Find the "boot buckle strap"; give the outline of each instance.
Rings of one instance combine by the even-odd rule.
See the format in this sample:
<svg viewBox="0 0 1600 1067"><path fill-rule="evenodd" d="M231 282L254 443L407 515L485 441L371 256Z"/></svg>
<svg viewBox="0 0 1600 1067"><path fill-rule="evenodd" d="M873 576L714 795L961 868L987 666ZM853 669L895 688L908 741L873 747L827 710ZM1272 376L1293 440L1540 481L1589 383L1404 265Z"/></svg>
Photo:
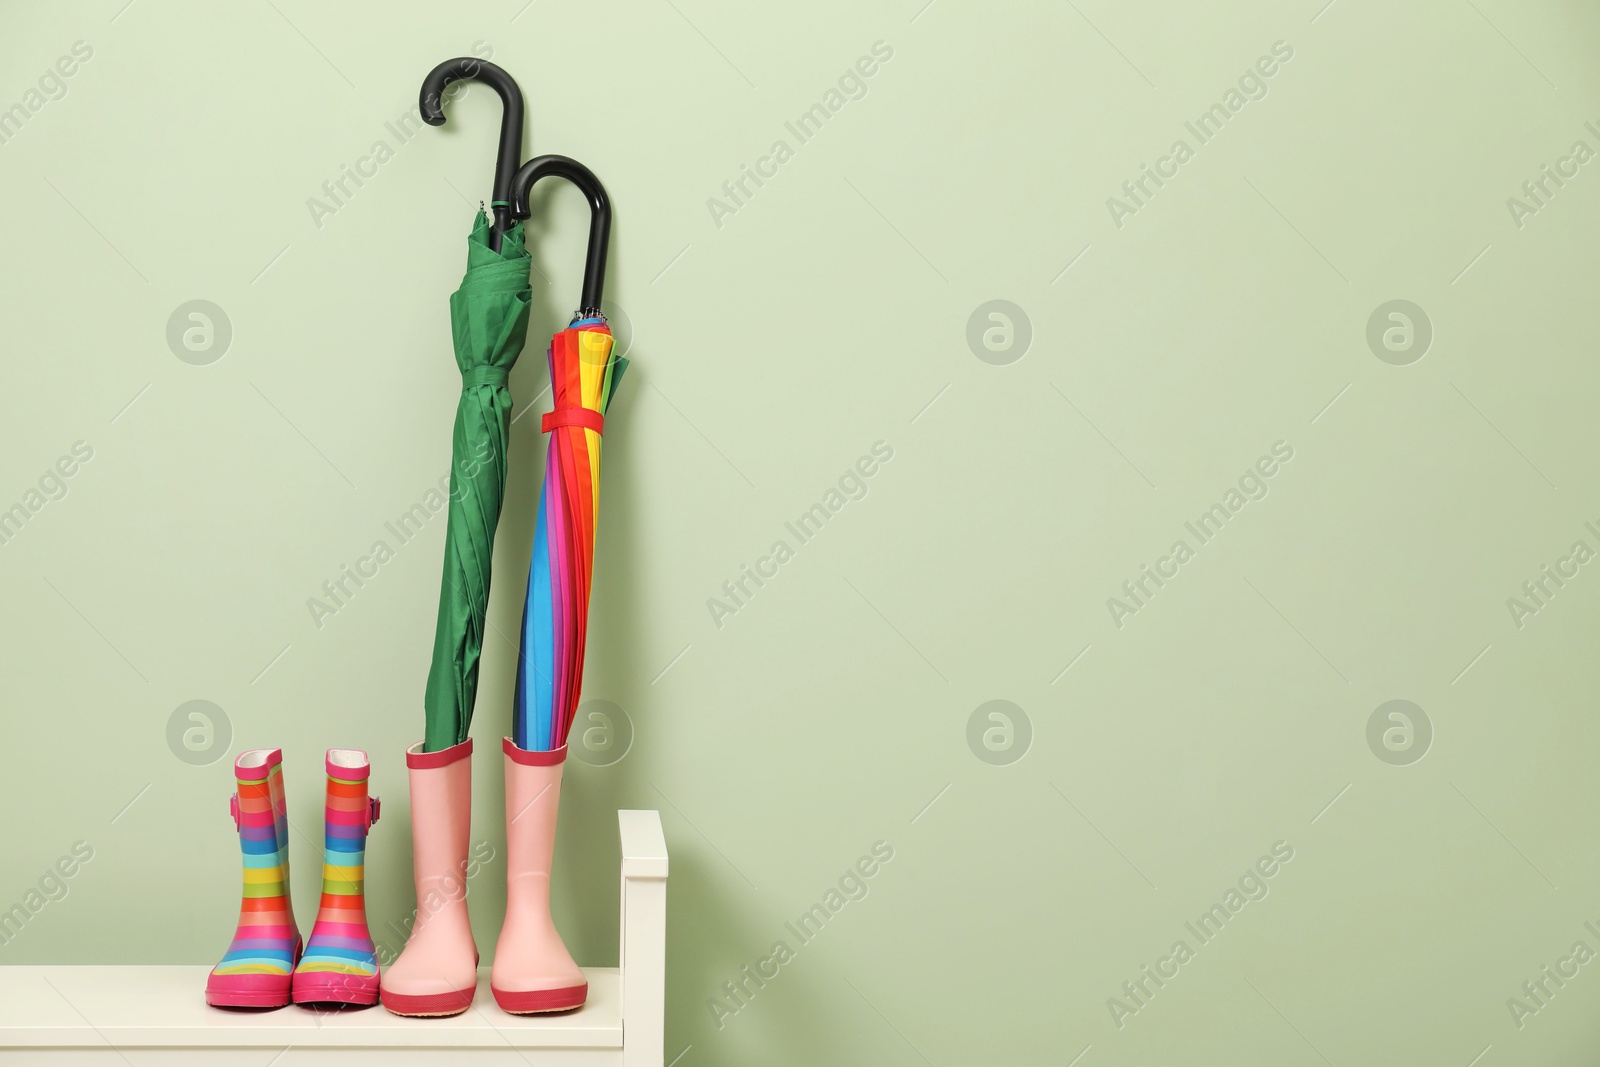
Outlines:
<svg viewBox="0 0 1600 1067"><path fill-rule="evenodd" d="M240 807L238 794L236 793L230 796L229 808L231 817L235 824L236 832L242 831Z"/></svg>
<svg viewBox="0 0 1600 1067"><path fill-rule="evenodd" d="M369 828L379 820L381 809L381 800L377 797L369 797L366 813L365 828Z"/></svg>

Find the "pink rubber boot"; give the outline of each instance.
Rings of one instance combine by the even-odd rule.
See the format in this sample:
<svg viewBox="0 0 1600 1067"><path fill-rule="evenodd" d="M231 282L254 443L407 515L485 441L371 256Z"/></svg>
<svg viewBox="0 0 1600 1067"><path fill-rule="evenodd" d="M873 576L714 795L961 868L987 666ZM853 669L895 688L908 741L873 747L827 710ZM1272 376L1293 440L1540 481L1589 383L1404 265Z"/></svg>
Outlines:
<svg viewBox="0 0 1600 1067"><path fill-rule="evenodd" d="M380 1001L387 1010L402 1016L438 1016L458 1014L470 1006L475 993L478 956L466 906L466 881L470 832L472 740L438 752L421 753L421 742L409 748L406 755L411 798L415 885L417 902L415 922L403 953L381 974Z"/></svg>
<svg viewBox="0 0 1600 1067"><path fill-rule="evenodd" d="M508 884L506 913L491 974L491 990L499 1006L508 1013L521 1014L561 1011L579 1007L586 1002L587 982L584 973L574 962L555 927L550 912L550 876L566 747L551 751L528 751L516 748L509 737L502 740L505 756Z"/></svg>

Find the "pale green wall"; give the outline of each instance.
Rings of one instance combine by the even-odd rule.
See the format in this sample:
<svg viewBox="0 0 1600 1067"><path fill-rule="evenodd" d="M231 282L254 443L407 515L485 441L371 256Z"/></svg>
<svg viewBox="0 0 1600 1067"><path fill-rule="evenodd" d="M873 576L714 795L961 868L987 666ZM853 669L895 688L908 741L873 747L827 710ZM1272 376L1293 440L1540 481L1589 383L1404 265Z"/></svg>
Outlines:
<svg viewBox="0 0 1600 1067"><path fill-rule="evenodd" d="M375 926L411 908L403 746L417 738L444 524L439 518L319 631L304 601L444 474L456 384L444 297L458 280L471 203L486 197L499 104L481 87L451 106L451 123L400 146L383 124L407 112L427 68L484 41L529 94L529 151L578 155L604 177L618 206L608 293L632 323L634 366L610 417L586 693L627 709L637 739L615 766L570 765L556 888L559 918L581 962L611 964L616 954L615 808L660 807L672 853L668 1056L699 1064L1067 1063L1098 1064L1456 1064L1590 1064L1600 1043L1600 966L1590 965L1518 1029L1506 999L1600 927L1594 645L1600 578L1591 564L1519 629L1506 598L1579 539L1600 550L1594 318L1600 163L1590 163L1519 229L1505 201L1580 139L1600 150L1600 14L1576 2L1114 4L833 3L779 12L717 1L362 5L99 0L87 5L5 5L0 106L9 106L80 39L94 54L0 151L5 387L0 393L0 506L9 506L79 440L94 456L0 553L5 721L0 906L9 906L78 840L94 857L9 945L0 962L213 962L237 907L228 761L186 765L165 739L173 709L198 698L224 708L238 747L285 748L301 919L311 920L321 749L366 746L387 811L369 847ZM499 846L499 766L542 444L532 416L517 423L478 720L477 835ZM535 236L535 345L512 379L519 410L543 388L542 341L575 301L587 216L578 195L548 194ZM1279 40L1294 51L1254 100L1119 229L1105 201L1136 175ZM1121 629L1105 603L1245 473L1281 440L1294 458ZM1394 298L1423 307L1435 334L1421 362L1391 366L1368 349L1368 316ZM1421 762L1391 766L1368 749L1368 717L1392 698L1424 708L1435 734ZM895 855L813 945L785 928L879 840ZM167 318L195 298L224 308L234 335L222 360L195 367L168 349ZM1034 336L1024 359L996 366L968 349L968 316L992 298L1024 308ZM1025 760L997 767L968 749L968 718L991 699L1021 706L1033 731ZM1208 946L1184 929L1280 840L1294 856ZM810 545L783 531L880 440L894 455ZM881 40L894 54L809 144L784 129ZM781 938L796 958L719 1030L707 1000ZM1119 1031L1106 1001L1183 937L1196 956ZM782 537L796 555L719 630L706 600ZM382 138L397 153L319 230L305 201ZM794 156L719 227L706 200L783 138ZM492 864L471 899L486 954L504 896Z"/></svg>

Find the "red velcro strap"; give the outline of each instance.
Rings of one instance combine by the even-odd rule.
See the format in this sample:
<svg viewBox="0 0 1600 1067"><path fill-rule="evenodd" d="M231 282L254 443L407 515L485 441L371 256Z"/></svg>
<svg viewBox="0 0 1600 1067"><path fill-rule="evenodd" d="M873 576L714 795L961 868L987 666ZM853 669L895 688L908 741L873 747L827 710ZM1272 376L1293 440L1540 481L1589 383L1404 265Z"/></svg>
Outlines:
<svg viewBox="0 0 1600 1067"><path fill-rule="evenodd" d="M580 406L557 408L543 415L541 432L548 433L557 427L571 425L581 426L603 435L604 417L600 412Z"/></svg>

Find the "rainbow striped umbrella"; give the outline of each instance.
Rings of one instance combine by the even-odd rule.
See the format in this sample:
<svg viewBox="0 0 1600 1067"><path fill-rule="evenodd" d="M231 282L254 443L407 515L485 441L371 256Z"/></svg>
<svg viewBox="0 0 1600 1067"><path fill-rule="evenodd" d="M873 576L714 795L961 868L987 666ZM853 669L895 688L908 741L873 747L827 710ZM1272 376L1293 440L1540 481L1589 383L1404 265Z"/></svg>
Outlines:
<svg viewBox="0 0 1600 1067"><path fill-rule="evenodd" d="M603 316L582 317L554 336L548 354L555 405L544 417L543 430L550 435L525 604L517 684L513 743L523 750L552 750L565 744L580 696L598 514L601 444L605 413L627 366L626 359L612 356L613 338Z"/></svg>
<svg viewBox="0 0 1600 1067"><path fill-rule="evenodd" d="M549 438L524 610L515 699L513 743L524 751L557 749L565 744L580 697L598 515L601 448L605 414L623 376L628 360L613 354L613 337L600 308L611 209L603 187L588 168L564 156L542 156L523 165L513 182L514 213L526 219L529 188L538 178L549 175L565 176L586 193L592 209L590 244L580 308L567 328L555 334L547 352L554 408L544 415L542 428Z"/></svg>

